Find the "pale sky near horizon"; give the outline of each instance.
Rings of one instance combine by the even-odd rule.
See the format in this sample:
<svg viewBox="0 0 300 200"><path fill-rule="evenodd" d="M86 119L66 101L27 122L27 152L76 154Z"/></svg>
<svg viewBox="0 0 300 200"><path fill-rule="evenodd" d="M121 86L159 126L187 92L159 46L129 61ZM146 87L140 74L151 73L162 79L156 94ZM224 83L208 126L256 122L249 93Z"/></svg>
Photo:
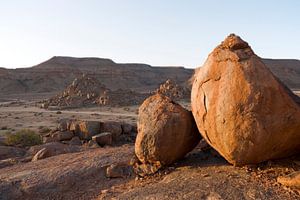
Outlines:
<svg viewBox="0 0 300 200"><path fill-rule="evenodd" d="M145 63L157 66L183 66L191 68L202 65L209 53L230 33L235 33L248 42L259 56L266 58L285 58L300 59L300 1L294 0L279 1L273 0L254 0L250 1L230 0L212 0L208 1L194 0L154 0L148 1L142 0L7 0L0 0L0 67L15 68L33 66L54 56L95 57L108 58L120 63Z"/></svg>

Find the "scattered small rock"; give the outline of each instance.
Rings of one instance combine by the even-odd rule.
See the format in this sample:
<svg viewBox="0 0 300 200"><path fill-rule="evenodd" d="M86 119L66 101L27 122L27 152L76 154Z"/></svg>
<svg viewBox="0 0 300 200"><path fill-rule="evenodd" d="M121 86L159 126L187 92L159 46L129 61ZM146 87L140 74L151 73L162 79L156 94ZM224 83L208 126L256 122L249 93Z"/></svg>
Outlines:
<svg viewBox="0 0 300 200"><path fill-rule="evenodd" d="M75 135L78 135L80 139L89 140L93 138L91 137L99 133L100 133L100 122L96 121L81 121L77 124L79 125L75 124L72 123L70 129L71 130L75 129Z"/></svg>
<svg viewBox="0 0 300 200"><path fill-rule="evenodd" d="M92 141L93 140L96 142L101 146L110 145L112 145L112 134L109 132L103 132L105 133L101 133L96 135L92 137Z"/></svg>
<svg viewBox="0 0 300 200"><path fill-rule="evenodd" d="M131 166L127 164L113 164L108 167L107 166L106 173L106 177L111 178L125 178L129 177L133 174L133 170L132 166Z"/></svg>
<svg viewBox="0 0 300 200"><path fill-rule="evenodd" d="M110 121L106 121L108 122L101 122L101 125L100 132L109 132L113 135L112 136L113 141L117 141L119 137L122 133L122 131L121 124L118 122Z"/></svg>

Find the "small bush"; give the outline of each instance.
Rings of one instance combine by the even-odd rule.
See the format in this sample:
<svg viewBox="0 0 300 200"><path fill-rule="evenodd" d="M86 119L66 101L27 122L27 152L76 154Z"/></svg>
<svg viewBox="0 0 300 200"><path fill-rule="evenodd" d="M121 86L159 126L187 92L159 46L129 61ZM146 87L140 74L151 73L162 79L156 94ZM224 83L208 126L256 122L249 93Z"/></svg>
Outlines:
<svg viewBox="0 0 300 200"><path fill-rule="evenodd" d="M42 143L42 140L40 136L33 131L28 129L24 129L17 131L15 134L9 133L6 134L6 143L7 145L16 146L23 146L21 147L32 146L37 145Z"/></svg>

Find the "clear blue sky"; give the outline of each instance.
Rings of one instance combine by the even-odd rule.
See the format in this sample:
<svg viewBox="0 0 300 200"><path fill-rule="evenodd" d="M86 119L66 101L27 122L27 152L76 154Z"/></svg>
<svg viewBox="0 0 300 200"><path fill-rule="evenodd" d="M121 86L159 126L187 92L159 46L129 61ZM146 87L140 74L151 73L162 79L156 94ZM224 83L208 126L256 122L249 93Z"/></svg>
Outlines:
<svg viewBox="0 0 300 200"><path fill-rule="evenodd" d="M201 66L209 53L217 45L230 33L236 33L248 42L259 56L271 58L300 58L300 0L287 0L283 1L275 0L253 0L249 1L233 0L209 0L204 1L198 0L134 0L2 0L0 4L0 66L12 68L33 66L56 55L82 57L97 57L110 58L117 62L132 62L147 63L153 65L171 65L191 67Z"/></svg>

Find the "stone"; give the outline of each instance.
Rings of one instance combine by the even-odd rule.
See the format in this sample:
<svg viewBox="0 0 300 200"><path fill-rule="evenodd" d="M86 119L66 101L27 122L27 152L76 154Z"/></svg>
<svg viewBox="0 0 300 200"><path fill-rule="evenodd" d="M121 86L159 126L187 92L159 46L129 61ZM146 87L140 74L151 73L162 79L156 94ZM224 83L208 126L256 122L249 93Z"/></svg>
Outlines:
<svg viewBox="0 0 300 200"><path fill-rule="evenodd" d="M86 140L90 140L92 137L93 136L99 133L100 133L100 122L96 121L80 121L79 123L78 121L78 126L77 128L75 124L75 135L78 135L80 139Z"/></svg>
<svg viewBox="0 0 300 200"><path fill-rule="evenodd" d="M96 135L92 137L92 141L93 140L96 142L101 146L110 145L112 145L112 134L109 132L103 132L105 133L101 133Z"/></svg>
<svg viewBox="0 0 300 200"><path fill-rule="evenodd" d="M133 128L131 124L126 123L122 123L124 124L121 124L122 132L124 134L130 134Z"/></svg>
<svg viewBox="0 0 300 200"><path fill-rule="evenodd" d="M61 119L58 124L57 126L57 130L60 131L67 131L69 128L69 119Z"/></svg>
<svg viewBox="0 0 300 200"><path fill-rule="evenodd" d="M201 136L197 129L196 125L191 112L185 109L178 104L174 102L169 98L160 94L156 94L146 99L139 109L138 124L138 133L135 144L135 153L141 163L164 166L164 165L168 165L182 158L196 146L201 138Z"/></svg>
<svg viewBox="0 0 300 200"><path fill-rule="evenodd" d="M288 175L279 177L278 176L277 181L281 184L285 186L290 187L294 189L300 190L300 171L295 171L297 172L294 172Z"/></svg>
<svg viewBox="0 0 300 200"><path fill-rule="evenodd" d="M108 121L106 122L101 122L101 126L100 130L101 134L103 132L109 132L113 135L112 136L113 141L117 141L119 137L122 133L122 131L121 124L117 122L112 121Z"/></svg>
<svg viewBox="0 0 300 200"><path fill-rule="evenodd" d="M155 173L162 167L160 163L150 163L152 164L146 163L135 163L133 166L135 174L136 174L141 177L143 177L151 175Z"/></svg>
<svg viewBox="0 0 300 200"><path fill-rule="evenodd" d="M62 141L71 140L74 136L73 132L69 131L58 131L54 133L51 135L52 139L53 137L55 141Z"/></svg>
<svg viewBox="0 0 300 200"><path fill-rule="evenodd" d="M79 131L79 126L78 121L74 120L75 121L70 121L69 130L75 132L75 133Z"/></svg>
<svg viewBox="0 0 300 200"><path fill-rule="evenodd" d="M45 136L47 137L43 137L42 141L43 139L43 143L49 143L54 142L58 142L57 138L54 138L50 136Z"/></svg>
<svg viewBox="0 0 300 200"><path fill-rule="evenodd" d="M53 156L53 155L52 151L48 150L50 149L44 148L40 150L34 155L34 158L33 156L32 161L35 161L43 159L48 157Z"/></svg>
<svg viewBox="0 0 300 200"><path fill-rule="evenodd" d="M238 36L232 34L225 39L208 57L204 65L194 76L191 98L191 105L193 114L200 132L207 142L215 149L229 162L236 165L256 164L267 160L285 157L300 151L300 106L295 100L297 97L273 75L263 62L260 57L254 54L250 46Z"/></svg>
<svg viewBox="0 0 300 200"><path fill-rule="evenodd" d="M87 144L88 146L89 147L94 148L98 148L99 146L99 145L96 141L92 140L89 140Z"/></svg>
<svg viewBox="0 0 300 200"><path fill-rule="evenodd" d="M3 168L10 166L11 166L18 163L18 161L14 158L7 158L9 159L1 160L0 161L0 169Z"/></svg>
<svg viewBox="0 0 300 200"><path fill-rule="evenodd" d="M123 163L119 164L113 164L107 167L106 172L106 177L111 178L125 178L129 177L133 174L133 170L132 166L131 166L127 164L122 164Z"/></svg>
<svg viewBox="0 0 300 200"><path fill-rule="evenodd" d="M81 145L82 144L80 138L77 136L73 137L69 142L69 145Z"/></svg>
<svg viewBox="0 0 300 200"><path fill-rule="evenodd" d="M25 149L16 147L8 146L0 146L0 160L2 160L10 158L20 157L25 155L26 151Z"/></svg>
<svg viewBox="0 0 300 200"><path fill-rule="evenodd" d="M57 142L50 142L52 143L47 143L42 145L38 145L30 147L26 154L28 156L33 156L33 161L39 160L44 158L53 156L61 154L77 152L80 151L80 148L75 146L72 146L64 144Z"/></svg>

